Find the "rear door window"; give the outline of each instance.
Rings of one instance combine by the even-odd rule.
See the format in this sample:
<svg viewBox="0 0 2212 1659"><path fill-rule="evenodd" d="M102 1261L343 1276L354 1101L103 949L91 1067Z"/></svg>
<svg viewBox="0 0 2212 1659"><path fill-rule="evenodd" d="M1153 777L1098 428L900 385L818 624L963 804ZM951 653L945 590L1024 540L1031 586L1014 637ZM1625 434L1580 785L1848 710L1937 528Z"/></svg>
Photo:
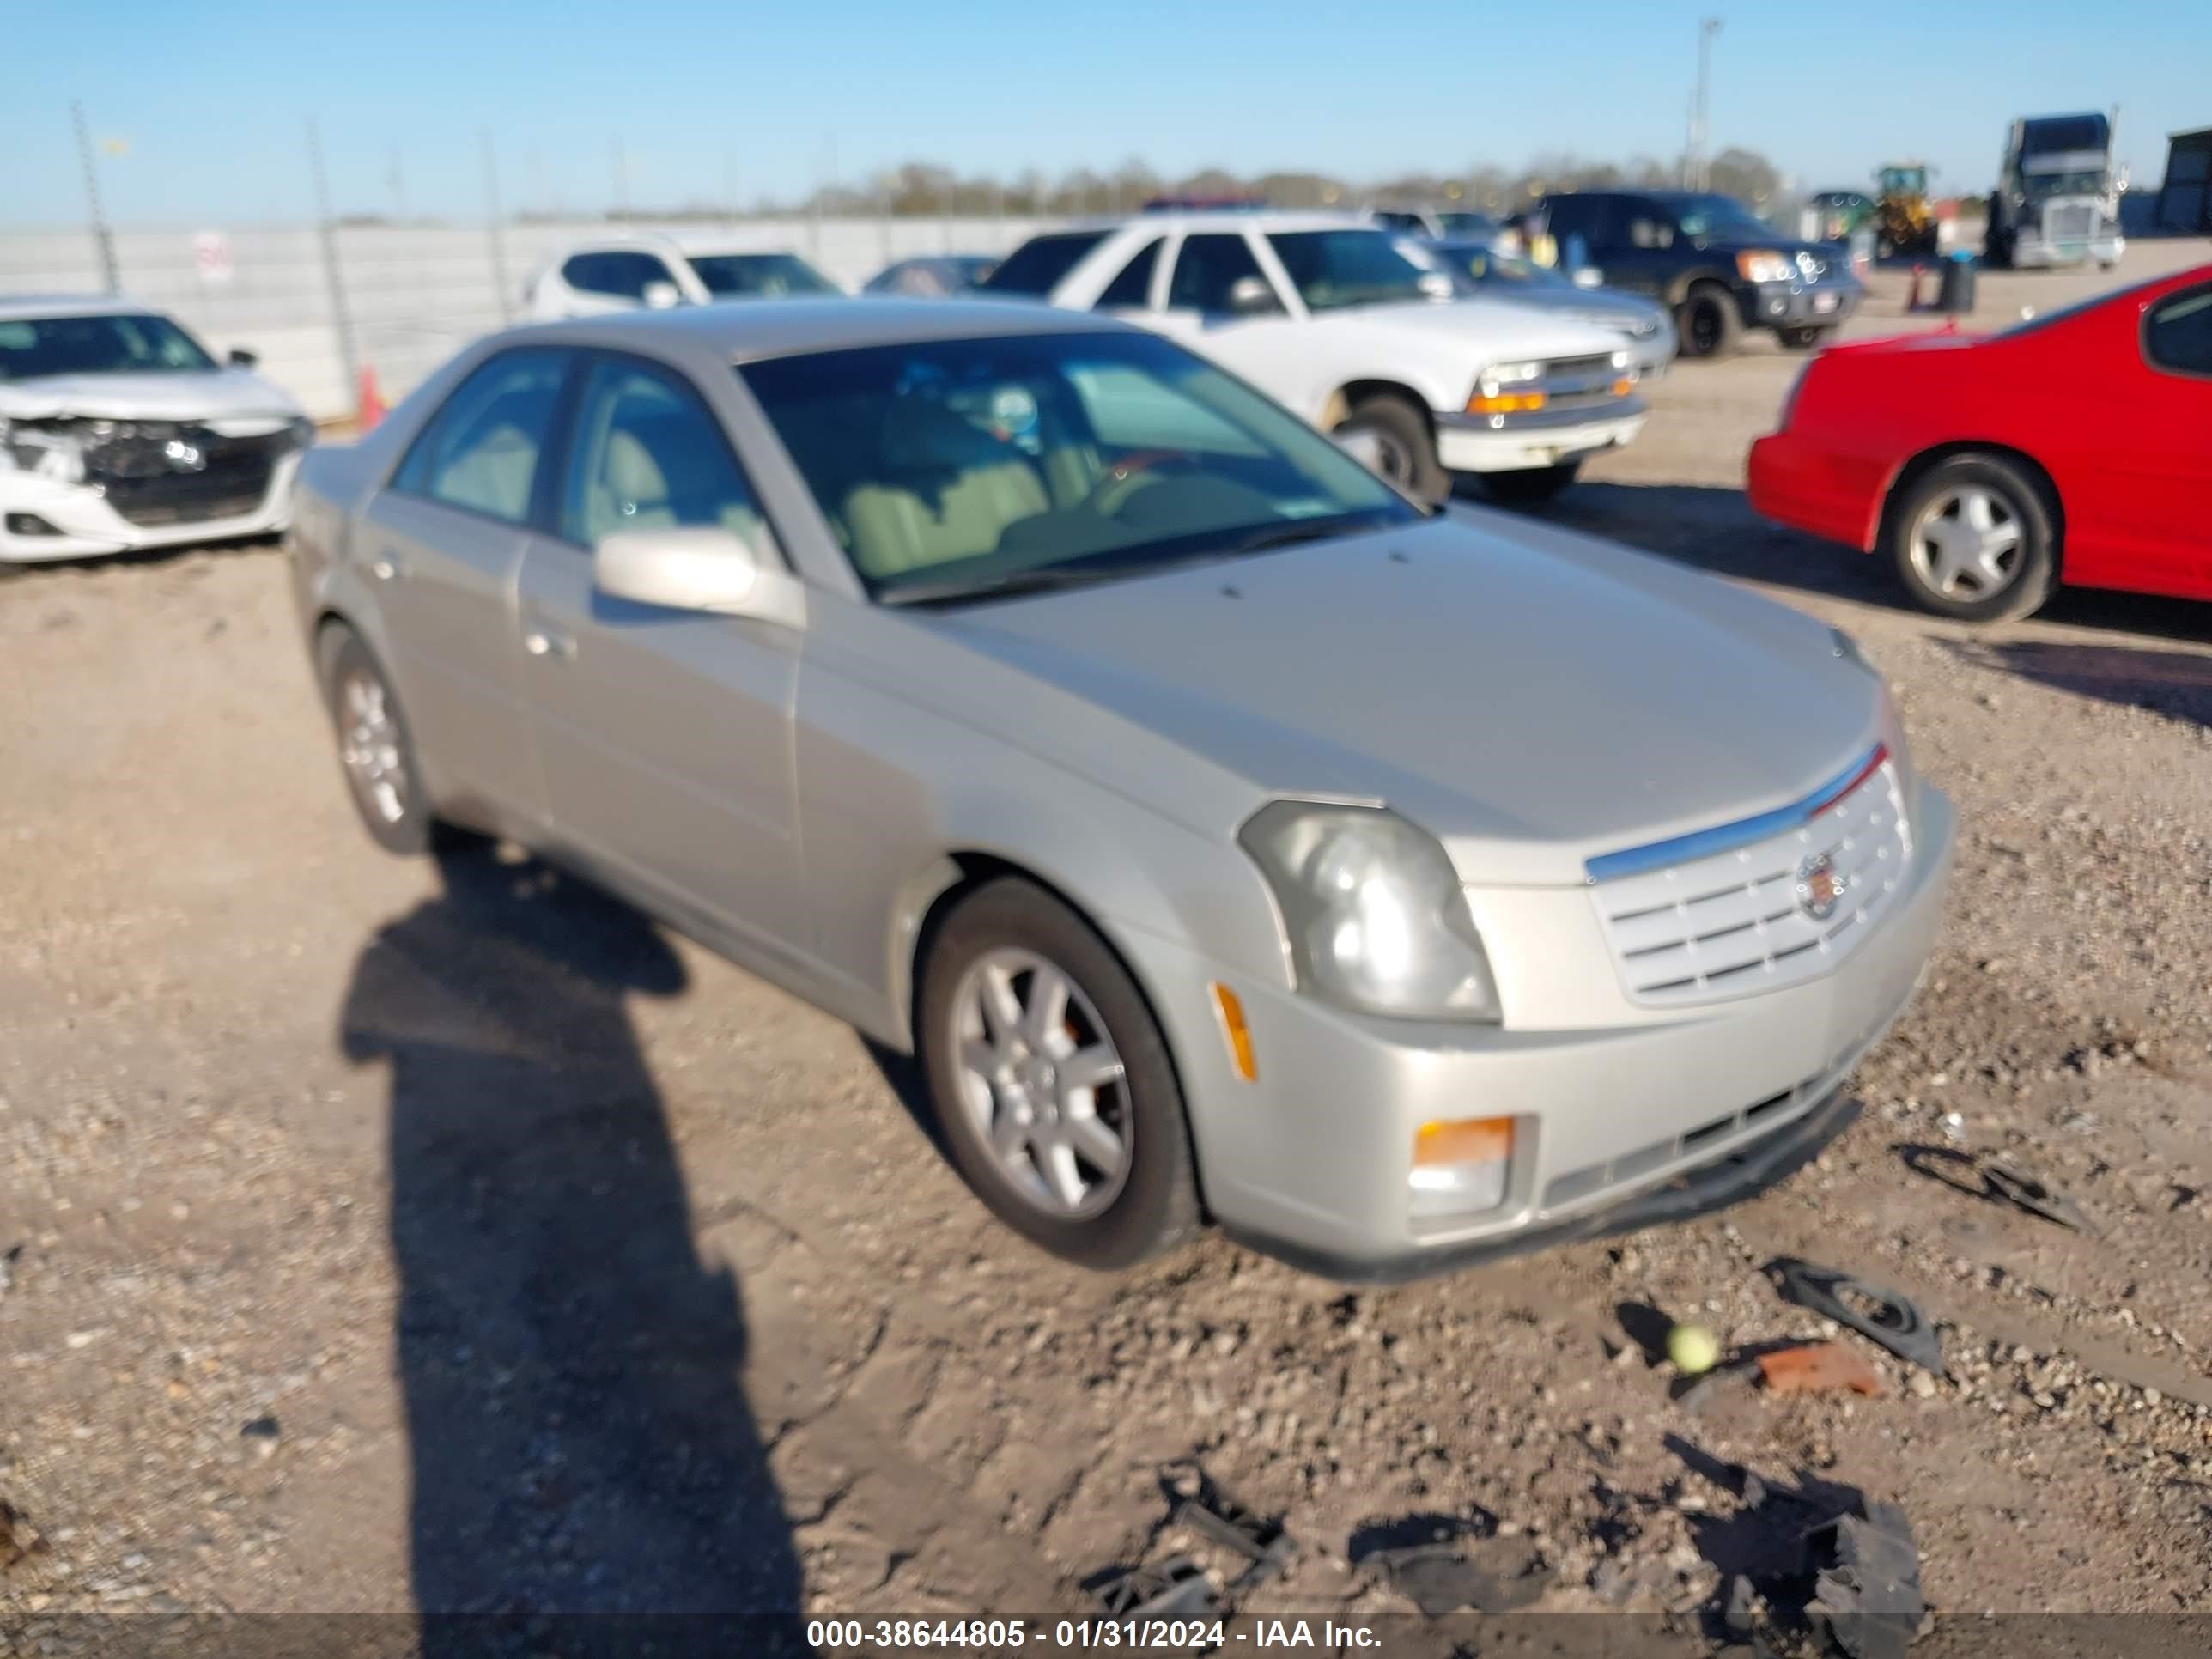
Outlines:
<svg viewBox="0 0 2212 1659"><path fill-rule="evenodd" d="M1093 309L1121 308L1146 308L1149 304L1151 288L1164 238L1155 238L1146 245L1112 279L1096 303Z"/></svg>
<svg viewBox="0 0 2212 1659"><path fill-rule="evenodd" d="M533 349L500 353L478 367L452 392L410 448L392 481L395 491L518 525L528 523L538 467L573 354L564 349Z"/></svg>
<svg viewBox="0 0 2212 1659"><path fill-rule="evenodd" d="M986 291L1037 298L1046 298L1060 282L1108 234L1105 231L1057 233L1031 238L1001 263L981 286Z"/></svg>

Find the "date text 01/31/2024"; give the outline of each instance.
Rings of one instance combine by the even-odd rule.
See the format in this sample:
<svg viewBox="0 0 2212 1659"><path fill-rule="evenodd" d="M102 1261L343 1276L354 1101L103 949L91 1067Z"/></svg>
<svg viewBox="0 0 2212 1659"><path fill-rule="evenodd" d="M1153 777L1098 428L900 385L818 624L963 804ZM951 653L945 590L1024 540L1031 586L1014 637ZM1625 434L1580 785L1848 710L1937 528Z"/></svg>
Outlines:
<svg viewBox="0 0 2212 1659"><path fill-rule="evenodd" d="M1212 1652L1236 1644L1258 1649L1309 1649L1328 1653L1380 1649L1381 1638L1371 1627L1301 1618L1239 1620L1234 1626L1219 1620L1061 1620L1053 1622L997 1620L821 1620L808 1622L808 1644L826 1655L872 1655L897 1650L994 1654L1039 1650L1118 1649L1180 1653Z"/></svg>

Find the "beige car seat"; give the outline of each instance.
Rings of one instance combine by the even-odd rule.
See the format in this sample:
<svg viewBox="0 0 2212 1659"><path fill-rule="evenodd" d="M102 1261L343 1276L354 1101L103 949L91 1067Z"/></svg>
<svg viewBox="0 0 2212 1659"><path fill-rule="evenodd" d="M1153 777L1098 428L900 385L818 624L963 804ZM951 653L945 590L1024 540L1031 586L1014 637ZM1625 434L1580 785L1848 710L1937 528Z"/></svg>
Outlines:
<svg viewBox="0 0 2212 1659"><path fill-rule="evenodd" d="M912 396L891 402L878 452L884 459L883 475L849 490L842 507L855 562L865 576L880 578L993 551L1008 524L1050 510L1051 503L1036 470L1021 453L941 405Z"/></svg>

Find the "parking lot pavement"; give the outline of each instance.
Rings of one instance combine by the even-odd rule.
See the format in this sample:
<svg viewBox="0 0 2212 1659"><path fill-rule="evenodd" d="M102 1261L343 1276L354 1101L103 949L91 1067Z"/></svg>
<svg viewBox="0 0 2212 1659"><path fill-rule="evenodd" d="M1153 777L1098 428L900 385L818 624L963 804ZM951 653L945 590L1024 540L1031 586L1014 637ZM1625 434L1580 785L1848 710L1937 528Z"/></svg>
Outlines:
<svg viewBox="0 0 2212 1659"><path fill-rule="evenodd" d="M1413 1512L1489 1515L1539 1552L1553 1606L1718 1604L1725 1544L1761 1526L1726 1466L1807 1473L1905 1507L1938 1608L2172 1611L2212 1596L2212 607L2078 597L2036 621L1976 635L1898 608L1869 560L1758 524L1735 493L1745 441L1769 421L1796 360L1760 351L1668 376L1644 439L1561 501L1559 517L1747 581L1851 629L1897 684L1918 760L1960 802L1965 825L1948 927L1917 1007L1861 1072L1862 1120L1814 1168L1736 1212L1390 1291L1350 1294L1213 1242L1125 1279L1085 1277L1014 1242L963 1191L900 1102L902 1074L842 1027L538 866L480 852L431 866L378 854L351 819L270 547L10 575L0 588L0 1495L46 1543L0 1576L0 1598L16 1609L805 1607L835 1614L1042 1613L1080 1606L1079 1580L1144 1549L1159 1511L1153 1464L1198 1448L1220 1480L1309 1542L1304 1565L1249 1605L1357 1612L1398 1605L1345 1565L1352 1528ZM1784 1254L1853 1269L1913 1296L1943 1329L1946 1374L1915 1378L1870 1346L1886 1393L1850 1403L1729 1393L1693 1417L1625 1332L1645 1309L1702 1320L1727 1346L1820 1332L1759 1275ZM1970 1160L1994 1149L2039 1170L2081 1204L2094 1237L1978 1195Z"/></svg>

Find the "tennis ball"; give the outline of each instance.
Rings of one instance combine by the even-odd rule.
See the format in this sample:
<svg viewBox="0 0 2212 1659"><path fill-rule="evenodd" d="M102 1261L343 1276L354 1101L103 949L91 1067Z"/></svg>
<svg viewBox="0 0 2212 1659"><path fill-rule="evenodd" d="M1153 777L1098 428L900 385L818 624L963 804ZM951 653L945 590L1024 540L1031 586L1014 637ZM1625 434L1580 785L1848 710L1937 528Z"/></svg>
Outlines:
<svg viewBox="0 0 2212 1659"><path fill-rule="evenodd" d="M1685 1322L1674 1325L1668 1334L1666 1347L1668 1358L1678 1370L1686 1375L1698 1375L1712 1368L1720 1357L1720 1346L1713 1333L1700 1325Z"/></svg>

